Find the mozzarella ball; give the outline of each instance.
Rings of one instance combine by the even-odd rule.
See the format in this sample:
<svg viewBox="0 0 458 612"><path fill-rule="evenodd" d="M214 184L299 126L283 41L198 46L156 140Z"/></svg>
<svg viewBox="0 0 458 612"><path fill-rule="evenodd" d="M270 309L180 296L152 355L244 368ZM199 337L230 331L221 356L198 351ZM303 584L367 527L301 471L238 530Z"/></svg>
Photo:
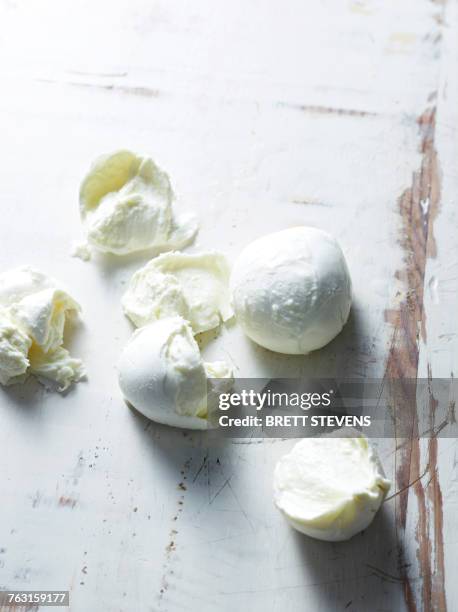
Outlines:
<svg viewBox="0 0 458 612"><path fill-rule="evenodd" d="M351 305L351 281L345 258L337 241L329 234L316 228L301 226L270 234L254 241L243 250L234 265L231 277L231 291L234 309L239 323L248 337L261 346L276 352L287 354L306 354L322 347L331 341L342 329L348 318Z"/></svg>

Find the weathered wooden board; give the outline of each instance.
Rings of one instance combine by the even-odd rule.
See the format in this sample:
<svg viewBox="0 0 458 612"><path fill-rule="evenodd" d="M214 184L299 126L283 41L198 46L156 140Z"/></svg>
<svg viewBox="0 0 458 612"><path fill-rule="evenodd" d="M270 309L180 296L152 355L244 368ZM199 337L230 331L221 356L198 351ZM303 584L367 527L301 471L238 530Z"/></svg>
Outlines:
<svg viewBox="0 0 458 612"><path fill-rule="evenodd" d="M39 2L4 0L0 4L0 133L2 137L0 252L1 270L28 262L66 282L83 307L83 324L71 336L72 351L86 361L89 377L63 398L46 392L34 382L0 391L0 587L70 589L72 611L214 610L312 611L349 610L455 610L458 604L456 579L457 483L455 439L398 448L394 440L379 440L379 448L395 492L417 481L385 504L370 530L345 544L326 544L298 536L283 523L271 501L272 465L291 443L286 441L208 443L204 434L187 434L155 425L126 409L116 386L115 359L132 331L121 312L120 298L131 272L146 260L146 256L116 260L103 256L88 264L69 257L72 241L81 237L77 201L79 180L94 156L121 146L150 153L172 175L180 207L198 212L202 228L193 249L221 247L232 260L247 242L269 231L304 223L326 228L337 236L346 253L354 282L355 303L349 324L337 340L309 358L288 358L255 348L235 325L204 341L205 356L231 359L240 376L348 375L354 377L394 375L447 377L457 370L458 312L457 249L458 3L424 0L288 2L157 1Z"/></svg>

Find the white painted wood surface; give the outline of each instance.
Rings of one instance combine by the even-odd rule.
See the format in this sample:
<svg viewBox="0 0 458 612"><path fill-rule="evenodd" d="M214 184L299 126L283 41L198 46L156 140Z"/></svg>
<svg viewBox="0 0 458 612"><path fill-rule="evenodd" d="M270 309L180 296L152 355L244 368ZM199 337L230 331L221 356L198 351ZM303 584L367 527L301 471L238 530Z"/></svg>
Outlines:
<svg viewBox="0 0 458 612"><path fill-rule="evenodd" d="M288 358L255 348L235 325L204 341L206 358L231 358L240 376L328 375L383 376L406 351L406 332L396 324L413 294L420 300L413 308L413 326L425 328L416 345L413 367L400 360L403 374L448 376L457 369L458 316L457 249L458 3L425 0L221 1L0 1L0 130L3 153L0 169L0 269L31 263L65 282L83 307L83 322L70 339L72 352L86 362L90 377L63 397L46 392L36 382L0 391L0 586L18 589L71 589L71 611L292 611L455 610L458 606L456 574L458 478L455 440L438 440L435 464L425 443L406 457L393 440L379 441L381 455L396 491L401 484L400 466L411 482L429 466L426 478L385 504L369 531L348 542L336 545L309 540L289 530L271 504L272 467L291 442L209 443L204 434L188 434L152 424L126 408L116 386L115 360L132 330L120 311L120 298L131 273L149 257L99 258L88 264L69 257L72 242L81 237L77 200L80 179L94 156L121 146L151 154L171 175L182 208L198 212L202 226L194 249L220 247L232 260L247 242L267 232L299 224L317 225L335 233L345 250L354 282L355 304L350 322L337 340L310 358ZM418 227L427 228L418 252L412 253ZM405 201L425 218L402 214ZM407 504L403 522L401 502Z"/></svg>

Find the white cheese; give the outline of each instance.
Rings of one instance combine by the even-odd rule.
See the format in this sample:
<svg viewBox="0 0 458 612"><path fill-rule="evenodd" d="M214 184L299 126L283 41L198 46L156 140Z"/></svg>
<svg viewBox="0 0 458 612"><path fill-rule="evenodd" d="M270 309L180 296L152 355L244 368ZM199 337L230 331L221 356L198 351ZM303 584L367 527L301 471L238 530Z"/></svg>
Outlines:
<svg viewBox="0 0 458 612"><path fill-rule="evenodd" d="M230 367L223 362L207 363L203 361L189 324L179 316L160 319L135 331L122 353L118 364L119 384L125 399L136 409L150 419L167 425L192 429L207 429L209 425L208 418L211 412L207 392L211 396L213 387L218 386L220 390L228 390L232 384L232 372ZM213 381L214 376L222 379Z"/></svg>
<svg viewBox="0 0 458 612"><path fill-rule="evenodd" d="M78 258L86 262L90 260L92 255L90 247L86 242L75 242L72 249L70 253L72 257Z"/></svg>
<svg viewBox="0 0 458 612"><path fill-rule="evenodd" d="M31 339L13 324L4 311L0 310L0 384L4 385L11 384L15 382L22 382L25 378L26 372L29 366L28 353L32 343Z"/></svg>
<svg viewBox="0 0 458 612"><path fill-rule="evenodd" d="M285 456L277 463L274 474L274 492L275 504L293 527L305 534L318 539L330 541L346 540L368 527L382 503L390 487L390 483L385 477L375 452L365 437L349 438L328 437L303 439L295 445L291 452Z"/></svg>
<svg viewBox="0 0 458 612"><path fill-rule="evenodd" d="M128 288L122 299L122 303L125 314L138 327L142 326L161 318L179 315L190 322L195 334L212 329L233 316L228 288L229 274L229 267L223 255L215 251L196 254L185 254L177 252L165 253L153 259L133 275Z"/></svg>
<svg viewBox="0 0 458 612"><path fill-rule="evenodd" d="M0 383L4 385L23 381L29 370L42 378L57 384L60 390L65 390L72 382L80 380L84 375L84 369L81 361L70 357L67 351L62 347L65 324L69 316L80 311L80 307L70 295L58 287L54 280L38 271L28 267L22 267L0 274Z"/></svg>
<svg viewBox="0 0 458 612"><path fill-rule="evenodd" d="M172 208L174 196L168 175L157 166L152 159L137 155L125 149L97 158L80 186L80 213L86 229L89 244L100 251L121 255L152 248L163 250L182 247L192 241L198 229L195 219L191 216L180 219L175 219ZM80 247L76 253L88 259L87 250L82 251Z"/></svg>
<svg viewBox="0 0 458 612"><path fill-rule="evenodd" d="M342 251L334 238L321 230L309 227L296 227L265 236L249 244L236 260L231 277L231 288L233 304L237 319L247 336L260 345L273 351L288 354L306 354L327 344L341 331L348 318L351 305L351 280Z"/></svg>

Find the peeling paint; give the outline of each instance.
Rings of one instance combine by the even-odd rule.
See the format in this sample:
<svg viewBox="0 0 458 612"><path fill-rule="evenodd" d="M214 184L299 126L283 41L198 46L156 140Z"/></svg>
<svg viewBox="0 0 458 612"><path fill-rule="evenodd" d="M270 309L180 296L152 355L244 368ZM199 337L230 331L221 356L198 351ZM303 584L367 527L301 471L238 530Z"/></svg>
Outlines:
<svg viewBox="0 0 458 612"><path fill-rule="evenodd" d="M438 159L434 144L436 120L436 108L429 108L419 117L421 168L413 174L411 186L404 191L399 199L399 208L402 221L402 230L400 241L404 255L404 267L396 272L396 277L405 285L405 295L396 309L385 312L385 320L393 325L392 339L385 371L387 379L398 378L417 379L420 341L427 342L424 306L425 275L427 259L436 257L437 249L434 233L434 222L439 211L440 199L440 173ZM407 398L405 402L398 403L394 408L402 408L403 418L415 423L411 439L397 450L395 460L397 488L400 492L395 501L396 523L399 548L399 564L403 583L404 595L408 610L417 611L416 599L405 563L403 540L406 525L410 483L417 499L419 513L416 535L418 545L417 554L421 575L422 610L446 610L444 587L441 495L435 460L436 437L431 440L428 462L428 470L431 476L432 492L426 493L421 477L421 456L417 422L415 418L417 408L415 399ZM429 522L431 512L434 516L435 532L433 552L430 536ZM433 400L430 410L434 411Z"/></svg>

